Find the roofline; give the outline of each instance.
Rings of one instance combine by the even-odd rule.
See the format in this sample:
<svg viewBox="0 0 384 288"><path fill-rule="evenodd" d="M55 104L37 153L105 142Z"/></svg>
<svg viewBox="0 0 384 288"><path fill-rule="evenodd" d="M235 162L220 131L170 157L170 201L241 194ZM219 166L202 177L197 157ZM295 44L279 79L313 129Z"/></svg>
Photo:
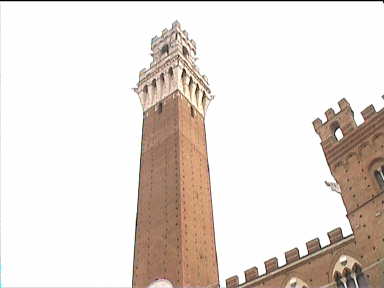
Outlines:
<svg viewBox="0 0 384 288"><path fill-rule="evenodd" d="M297 266L308 260L326 253L331 249L335 248L336 247L341 246L353 241L355 239L354 234L349 234L351 235L347 236L339 242L322 247L321 249L311 254L308 254L302 257L298 260L294 262L285 264L285 265L279 267L275 270L269 273L266 273L262 275L255 279L248 282L245 282L236 287L240 288L244 288L257 283L282 272L286 269L296 266Z"/></svg>

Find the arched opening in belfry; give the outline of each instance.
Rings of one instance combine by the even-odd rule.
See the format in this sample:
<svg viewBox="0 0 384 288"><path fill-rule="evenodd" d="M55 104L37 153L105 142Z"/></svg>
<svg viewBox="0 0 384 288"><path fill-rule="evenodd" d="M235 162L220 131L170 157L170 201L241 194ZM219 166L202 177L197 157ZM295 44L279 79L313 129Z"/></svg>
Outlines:
<svg viewBox="0 0 384 288"><path fill-rule="evenodd" d="M164 44L166 45L162 46L161 51L161 55L165 55L164 54L168 55L169 53L169 45L168 44Z"/></svg>
<svg viewBox="0 0 384 288"><path fill-rule="evenodd" d="M172 67L170 67L168 71L168 73L170 77L169 76L170 79L173 78L173 74L174 75Z"/></svg>
<svg viewBox="0 0 384 288"><path fill-rule="evenodd" d="M186 70L184 69L183 69L181 77L183 78L181 79L185 79L187 76Z"/></svg>
<svg viewBox="0 0 384 288"><path fill-rule="evenodd" d="M182 51L184 56L187 58L189 57L189 53L188 49L184 46L183 45Z"/></svg>

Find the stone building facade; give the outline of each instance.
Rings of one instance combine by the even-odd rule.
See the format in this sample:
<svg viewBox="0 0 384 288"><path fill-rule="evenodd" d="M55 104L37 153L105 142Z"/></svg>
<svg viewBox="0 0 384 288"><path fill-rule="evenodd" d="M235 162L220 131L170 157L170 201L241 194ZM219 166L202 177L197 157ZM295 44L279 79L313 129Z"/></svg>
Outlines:
<svg viewBox="0 0 384 288"><path fill-rule="evenodd" d="M218 287L219 285L208 161L204 119L209 103L213 99L207 77L201 74L195 62L196 45L176 20L170 30L164 29L160 37L154 37L151 44L153 60L149 68L140 71L139 82L135 89L143 108L143 127L133 272L133 288L160 287ZM353 234L345 237L339 227L327 233L331 243L322 248L318 238L307 242L307 255L300 255L297 247L285 253L286 263L281 266L275 257L265 261L265 274L259 275L257 266L245 271L245 283L239 283L238 275L226 279L226 288L285 287L334 287L341 288L384 287L384 109L376 112L372 105L361 111L365 122L357 127L354 118L354 114L347 100L343 99L338 102L341 111L327 110L325 124L318 118L313 123L316 132L319 136L328 166L338 185L352 229ZM336 130L341 130L343 136L340 140L336 136Z"/></svg>

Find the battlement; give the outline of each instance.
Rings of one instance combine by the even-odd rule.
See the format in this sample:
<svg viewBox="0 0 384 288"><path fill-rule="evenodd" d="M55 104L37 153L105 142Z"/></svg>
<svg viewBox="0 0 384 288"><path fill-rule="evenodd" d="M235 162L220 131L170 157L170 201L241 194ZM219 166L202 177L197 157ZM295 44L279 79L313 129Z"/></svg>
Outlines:
<svg viewBox="0 0 384 288"><path fill-rule="evenodd" d="M334 133L340 128L344 137L351 133L357 126L354 117L354 113L349 104L347 100L343 97L338 103L340 110L337 114L331 107L325 113L327 120L324 124L319 117L313 121L313 125L317 133L320 137L322 142L321 143L324 150L328 150L338 141Z"/></svg>
<svg viewBox="0 0 384 288"><path fill-rule="evenodd" d="M153 59L154 60L151 64L151 66L155 65L159 61L170 54L178 51L184 58L194 64L196 53L196 44L194 40L189 38L187 30L182 30L180 24L177 20L174 21L170 30L164 28L160 36L154 36L151 40L151 47Z"/></svg>
<svg viewBox="0 0 384 288"><path fill-rule="evenodd" d="M327 120L324 124L320 118L318 118L313 121L313 125L316 132L319 136L321 140L321 144L325 153L327 158L327 153L336 147L338 143L343 142L345 138L352 134L362 126L369 120L377 114L377 113L373 105L370 105L364 109L361 113L365 122L358 127L356 123L354 117L354 113L348 101L344 98L338 102L338 104L340 111L336 113L331 107L325 113L325 115ZM340 129L342 133L343 137L338 140L335 134L338 129Z"/></svg>
<svg viewBox="0 0 384 288"><path fill-rule="evenodd" d="M306 243L307 251L307 255L301 256L298 248L294 248L290 250L285 252L286 263L280 267L279 265L277 257L270 258L270 259L264 262L265 268L265 274L259 275L258 268L254 267L244 271L245 278L245 282L239 285L239 277L235 275L231 277L226 280L226 287L229 288L244 287L248 285L254 284L254 282L261 281L264 279L281 272L286 271L283 269L292 267L292 265L299 265L302 261L306 261L320 254L330 248L340 244L345 241L349 241L349 240L354 238L353 234L346 237L343 236L342 230L339 226L338 228L334 229L327 233L330 243L329 245L323 247L322 248L318 237L307 242Z"/></svg>
<svg viewBox="0 0 384 288"><path fill-rule="evenodd" d="M185 61L194 69L199 72L199 69L195 62L197 60L196 55L196 44L194 40L189 38L187 30L182 30L180 24L177 20L172 24L172 28L169 30L166 28L163 30L160 36L154 36L151 40L151 48L153 60L150 64L150 68L143 68L140 72L139 77L139 81L142 81L148 74L154 68L160 64L162 64L172 56L171 58L175 58L173 56L181 57ZM202 75L201 77L208 85L208 79L206 75Z"/></svg>
<svg viewBox="0 0 384 288"><path fill-rule="evenodd" d="M160 44L170 36L174 33L179 33L181 38L179 39L177 38L176 40L180 40L180 42L184 42L185 44L189 46L190 49L196 51L196 44L194 40L189 38L188 32L186 30L182 30L180 24L177 20L172 23L172 26L170 30L166 29L168 28L163 29L161 36L159 38L156 34L151 40L151 45L152 49Z"/></svg>

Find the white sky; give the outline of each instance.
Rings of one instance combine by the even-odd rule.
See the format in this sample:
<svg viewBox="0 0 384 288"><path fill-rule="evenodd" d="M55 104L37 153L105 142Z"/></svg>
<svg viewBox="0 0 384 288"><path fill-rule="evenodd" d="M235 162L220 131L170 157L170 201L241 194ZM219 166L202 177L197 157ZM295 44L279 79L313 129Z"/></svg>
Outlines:
<svg viewBox="0 0 384 288"><path fill-rule="evenodd" d="M15 287L74 286L114 287L131 285L142 119L142 111L137 95L130 89L137 84L139 71L150 64L150 40L177 19L196 42L199 69L208 76L215 99L208 109L206 123L220 281L224 287L226 278L238 273L242 283L244 270L256 265L263 274L265 260L277 255L280 266L285 263L284 252L297 246L302 255L306 254L305 242L319 236L322 246L329 243L326 233L336 227L341 226L345 235L351 233L341 198L326 187L323 180L332 180L312 122L317 116L325 120L324 112L331 106L338 112L337 102L344 97L352 104L358 124L362 123L361 110L373 103L379 111L384 105L381 96L384 92L383 70L384 64L384 4L380 2L319 3L118 3L3 3L1 7L1 244L2 285Z"/></svg>

